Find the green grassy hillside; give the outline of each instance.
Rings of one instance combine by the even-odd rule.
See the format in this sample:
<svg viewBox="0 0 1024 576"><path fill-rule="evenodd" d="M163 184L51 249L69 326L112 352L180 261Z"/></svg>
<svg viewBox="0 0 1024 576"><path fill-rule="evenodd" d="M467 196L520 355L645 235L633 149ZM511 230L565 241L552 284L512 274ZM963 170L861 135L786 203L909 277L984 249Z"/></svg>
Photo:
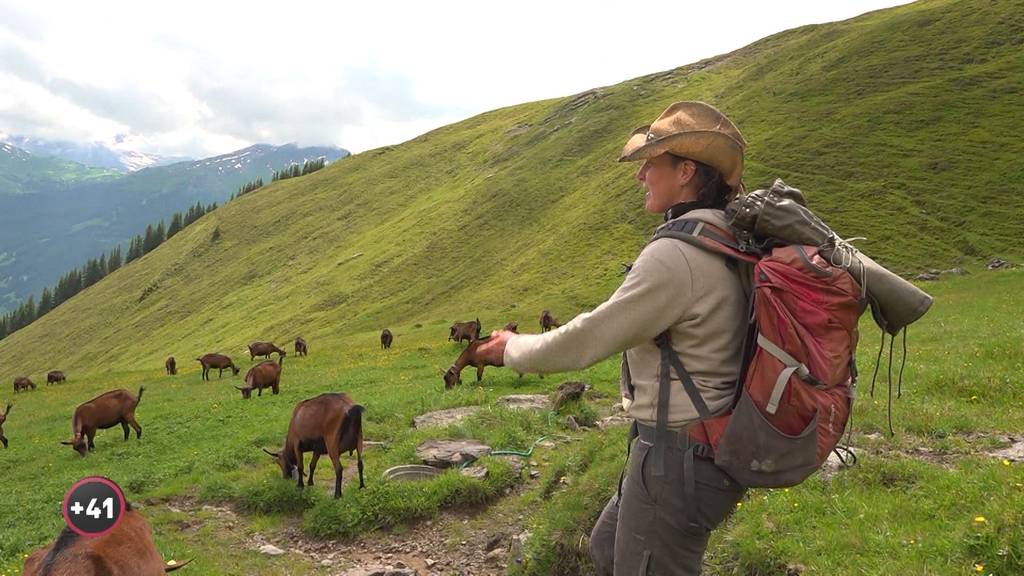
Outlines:
<svg viewBox="0 0 1024 576"><path fill-rule="evenodd" d="M378 480L383 468L411 460L415 443L428 436L477 436L500 448L524 449L543 433L568 433L544 414L514 416L491 405L499 394L549 390L564 378L517 378L506 370L488 369L483 385L443 392L438 373L461 349L444 341L450 321L480 316L486 330L516 319L531 332L543 307L564 320L597 304L621 282L621 263L631 261L660 218L644 214L633 166L614 163L625 136L678 99L712 101L735 119L750 143L748 187L776 175L805 190L813 207L844 236L867 236L862 249L901 272L1022 257L1021 153L1024 3L933 1L869 14L851 21L788 31L719 58L571 97L502 108L401 144L357 155L311 175L273 184L224 206L0 344L0 378L29 374L42 389L19 396L5 429L12 448L0 451L8 491L0 491L0 510L22 510L0 525L0 576L20 567L19 556L58 533L57 502L72 481L86 474L109 474L145 505L165 557L196 558L195 574L311 573L306 559L264 557L242 547L243 538L296 525L313 536L346 536L431 515L448 504L489 500L505 488L508 476L499 462L485 484L448 475L415 492ZM896 405L898 437L861 437L862 465L828 482L816 479L790 491L752 492L728 527L716 534L709 558L709 574L1016 574L1024 570L1021 464L987 455L1023 429L1020 271L980 272L927 286L936 297L935 308L911 330L904 398ZM527 545L523 574L588 574L577 547L617 480L625 430L572 434L579 440L538 456L542 473L512 503L534 535ZM367 437L389 445L366 454L371 489L359 493L350 483L340 504L315 491L299 498L258 448L280 443L294 402L326 390L346 390L367 406ZM218 349L240 359L245 342L269 338L283 344L299 333L310 341L310 358L286 360L282 395L243 402L229 381L201 383L194 357ZM96 453L83 460L57 442L67 436L73 406L106 389L148 387L139 411L144 438L122 442L116 429L98 435ZM468 404L487 406L483 413L454 429L423 432L408 428L412 416L431 409ZM580 411L607 411L616 392L617 365L613 358L577 375L605 394ZM234 528L171 510L165 502L227 503L245 515ZM886 428L885 391L872 400L861 385L856 429L878 433ZM859 356L861 373L869 376L878 338L866 318ZM396 332L396 349L378 352L376 334L386 325ZM172 380L161 373L165 356L176 355L183 373ZM65 369L69 383L46 388L45 370ZM322 486L330 475L323 459L316 478Z"/></svg>
<svg viewBox="0 0 1024 576"><path fill-rule="evenodd" d="M576 96L500 109L426 134L404 144L362 153L310 176L273 184L226 206L139 261L103 280L39 322L0 343L0 364L6 373L35 373L57 366L77 371L108 365L151 365L171 353L189 357L213 348L235 350L253 338L285 339L300 333L320 338L417 323L445 324L456 318L479 316L491 327L512 317L532 323L543 307L566 318L601 301L619 283L620 262L630 262L659 218L642 213L642 195L632 177L636 166L614 163L629 130L654 118L672 101L693 97L717 104L737 122L750 142L748 186L778 176L806 191L814 208L842 235L868 237L859 244L877 259L901 271L950 266L967 258L1022 257L1024 200L1021 194L1024 115L1024 59L1019 58L1024 4L936 0L869 14L855 20L783 32L726 56Z"/></svg>

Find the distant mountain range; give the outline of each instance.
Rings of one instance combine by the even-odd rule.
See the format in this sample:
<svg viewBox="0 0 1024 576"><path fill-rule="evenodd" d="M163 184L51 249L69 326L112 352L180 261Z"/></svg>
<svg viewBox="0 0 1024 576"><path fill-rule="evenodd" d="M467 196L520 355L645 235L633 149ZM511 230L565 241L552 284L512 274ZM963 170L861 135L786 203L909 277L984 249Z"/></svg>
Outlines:
<svg viewBox="0 0 1024 576"><path fill-rule="evenodd" d="M0 137L1 141L38 156L49 156L78 163L90 167L111 169L122 172L131 172L149 167L165 165L193 159L185 156L162 156L134 151L121 146L122 141L119 139L112 143L95 142L85 143L66 141L57 141L14 135Z"/></svg>
<svg viewBox="0 0 1024 576"><path fill-rule="evenodd" d="M57 157L32 153L8 142L0 145L0 310L8 310L30 295L38 295L43 287L52 284L68 269L82 265L89 257L97 257L144 230L147 224L156 223L197 203L224 202L245 183L261 178L269 184L272 172L292 164L323 157L332 162L350 155L348 151L335 147L299 147L293 143L280 146L259 144L224 155L125 172L116 169L91 167Z"/></svg>

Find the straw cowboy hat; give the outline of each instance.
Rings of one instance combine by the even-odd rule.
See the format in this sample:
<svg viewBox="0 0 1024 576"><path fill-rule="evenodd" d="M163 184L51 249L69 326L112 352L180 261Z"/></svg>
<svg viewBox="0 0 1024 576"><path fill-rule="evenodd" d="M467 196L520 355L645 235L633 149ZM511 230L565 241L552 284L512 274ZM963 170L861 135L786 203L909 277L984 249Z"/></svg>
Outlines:
<svg viewBox="0 0 1024 576"><path fill-rule="evenodd" d="M735 189L740 186L743 168L743 156L746 143L736 126L716 108L702 102L685 101L672 104L652 124L634 130L623 149L619 162L643 160L657 156L665 152L707 164L719 170L727 183Z"/></svg>

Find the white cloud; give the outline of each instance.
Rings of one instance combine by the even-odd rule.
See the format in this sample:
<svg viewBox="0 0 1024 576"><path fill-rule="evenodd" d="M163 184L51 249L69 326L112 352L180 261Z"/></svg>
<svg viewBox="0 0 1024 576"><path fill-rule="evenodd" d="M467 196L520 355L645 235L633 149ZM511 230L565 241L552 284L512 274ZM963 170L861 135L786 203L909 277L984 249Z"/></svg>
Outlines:
<svg viewBox="0 0 1024 576"><path fill-rule="evenodd" d="M111 141L118 133L145 152L200 156L221 153L259 141L338 145L357 151L407 140L426 130L498 107L569 94L681 65L734 49L776 32L804 24L842 19L904 0L808 1L756 3L722 0L712 3L651 2L644 6L602 8L591 2L519 2L514 5L463 1L443 3L217 3L188 1L161 4L129 2L0 4L0 130L50 138Z"/></svg>

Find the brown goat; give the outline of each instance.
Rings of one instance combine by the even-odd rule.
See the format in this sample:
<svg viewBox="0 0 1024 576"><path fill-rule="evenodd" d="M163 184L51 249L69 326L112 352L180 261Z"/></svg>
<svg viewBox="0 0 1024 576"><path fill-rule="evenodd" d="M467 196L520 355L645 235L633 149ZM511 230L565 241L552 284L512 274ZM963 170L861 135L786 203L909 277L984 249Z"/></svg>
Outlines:
<svg viewBox="0 0 1024 576"><path fill-rule="evenodd" d="M456 385L461 383L461 379L460 375L463 368L467 366L475 366L477 370L477 382L481 381L485 365L494 365L478 356L477 351L480 345L487 342L491 337L474 340L466 347L447 371L441 370L446 389L451 389Z"/></svg>
<svg viewBox="0 0 1024 576"><path fill-rule="evenodd" d="M550 311L544 310L540 317L540 322L542 333L549 331L553 328L556 328L560 326L556 318L551 315Z"/></svg>
<svg viewBox="0 0 1024 576"><path fill-rule="evenodd" d="M202 364L202 380L209 380L209 371L212 369L219 369L219 378L221 377L224 369L231 369L234 375L238 374L240 370L233 362L230 357L222 354L215 353L211 353L195 359Z"/></svg>
<svg viewBox="0 0 1024 576"><path fill-rule="evenodd" d="M294 348L296 356L304 356L308 355L308 345L306 341L301 337L296 337L294 343Z"/></svg>
<svg viewBox="0 0 1024 576"><path fill-rule="evenodd" d="M54 543L36 550L27 557L21 576L155 576L174 571L188 564L190 560L170 566L164 563L153 541L151 529L144 518L126 502L124 516L115 528L106 534L93 538L82 537L66 526Z"/></svg>
<svg viewBox="0 0 1024 576"><path fill-rule="evenodd" d="M3 432L3 425L12 407L13 406L8 402L5 412L2 414L0 414L0 441L5 449L8 447L8 440L5 436Z"/></svg>
<svg viewBox="0 0 1024 576"><path fill-rule="evenodd" d="M249 352L251 356L251 361L255 359L258 356L264 357L268 359L272 353L277 353L281 357L287 353L282 349L270 342L254 342L248 345Z"/></svg>
<svg viewBox="0 0 1024 576"><path fill-rule="evenodd" d="M283 366L283 356L279 356L278 363L266 360L250 368L245 377L245 387L234 387L241 391L244 399L251 399L251 392L254 388L258 390L258 396L261 396L263 388L271 388L274 395L279 394L280 379Z"/></svg>
<svg viewBox="0 0 1024 576"><path fill-rule="evenodd" d="M165 361L165 370L168 375L176 375L177 372L176 367L176 361L173 356L169 356Z"/></svg>
<svg viewBox="0 0 1024 576"><path fill-rule="evenodd" d="M145 387L140 387L137 397L124 389L110 391L78 406L73 415L73 441L62 441L61 444L70 445L83 457L95 448L94 437L97 429L107 429L119 424L122 426L125 442L129 437L129 426L136 431L137 438L141 439L141 428L135 417L135 411Z"/></svg>
<svg viewBox="0 0 1024 576"><path fill-rule="evenodd" d="M54 370L47 373L47 384L50 384L60 382L65 382L66 378L65 374L59 370Z"/></svg>
<svg viewBox="0 0 1024 576"><path fill-rule="evenodd" d="M518 322L514 321L510 321L504 326L504 330L519 334L518 333Z"/></svg>
<svg viewBox="0 0 1024 576"><path fill-rule="evenodd" d="M325 393L297 404L293 411L283 449L277 453L263 450L276 459L284 478L297 480L299 489L303 489L303 452L313 451L309 469L308 485L312 486L316 464L320 456L326 453L331 460L335 473L334 498L340 498L343 471L339 458L341 453L356 451L357 455L360 489L365 487L363 474L364 468L362 457L363 446L362 421L363 406L354 403L348 395L343 393Z"/></svg>
<svg viewBox="0 0 1024 576"><path fill-rule="evenodd" d="M471 342L480 338L481 326L478 317L476 320L468 322L454 322L450 328L449 340L459 342L463 340L467 340Z"/></svg>
<svg viewBox="0 0 1024 576"><path fill-rule="evenodd" d="M16 377L13 382L14 392L16 393L30 388L35 391L36 385L27 377Z"/></svg>
<svg viewBox="0 0 1024 576"><path fill-rule="evenodd" d="M380 336L381 348L384 349L390 349L394 338L392 333L388 328L384 328Z"/></svg>

